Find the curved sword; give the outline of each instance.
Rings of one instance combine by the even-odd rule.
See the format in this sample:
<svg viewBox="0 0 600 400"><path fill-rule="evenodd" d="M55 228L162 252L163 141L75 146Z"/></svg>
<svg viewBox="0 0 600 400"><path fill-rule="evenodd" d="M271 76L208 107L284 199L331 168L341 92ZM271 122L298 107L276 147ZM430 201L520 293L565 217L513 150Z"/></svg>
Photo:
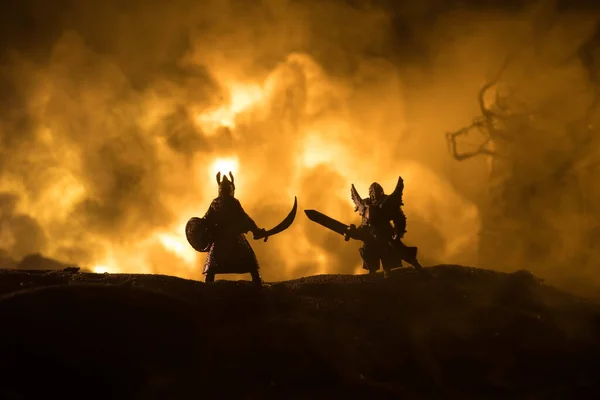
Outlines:
<svg viewBox="0 0 600 400"><path fill-rule="evenodd" d="M254 240L264 239L264 242L266 242L269 236L272 236L283 231L289 227L293 222L295 218L297 210L297 199L295 196L293 208L285 219L272 229L262 232L254 236Z"/></svg>

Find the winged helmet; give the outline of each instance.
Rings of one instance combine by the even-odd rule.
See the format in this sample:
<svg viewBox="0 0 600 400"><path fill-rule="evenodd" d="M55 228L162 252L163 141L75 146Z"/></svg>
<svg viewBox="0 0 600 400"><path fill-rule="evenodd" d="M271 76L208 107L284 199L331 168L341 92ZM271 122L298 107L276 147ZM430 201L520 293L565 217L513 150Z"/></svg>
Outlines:
<svg viewBox="0 0 600 400"><path fill-rule="evenodd" d="M403 178L399 176L396 186L394 190L391 194L385 196L385 198L379 207L382 208L397 208L404 205L402 200L404 185ZM353 200L355 207L354 211L359 213L363 217L365 217L366 212L370 204L370 198L362 198L356 189L354 183L351 186L351 199Z"/></svg>

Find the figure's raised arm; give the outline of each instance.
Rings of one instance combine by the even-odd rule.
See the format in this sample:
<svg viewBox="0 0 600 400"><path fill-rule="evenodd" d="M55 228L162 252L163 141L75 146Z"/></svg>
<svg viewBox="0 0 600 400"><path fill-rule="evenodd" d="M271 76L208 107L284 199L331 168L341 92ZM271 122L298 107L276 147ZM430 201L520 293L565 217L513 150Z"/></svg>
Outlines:
<svg viewBox="0 0 600 400"><path fill-rule="evenodd" d="M236 202L239 208L240 213L242 218L242 224L244 233L251 232L256 236L259 233L265 230L259 228L255 221L246 213L242 206L240 202L236 198Z"/></svg>

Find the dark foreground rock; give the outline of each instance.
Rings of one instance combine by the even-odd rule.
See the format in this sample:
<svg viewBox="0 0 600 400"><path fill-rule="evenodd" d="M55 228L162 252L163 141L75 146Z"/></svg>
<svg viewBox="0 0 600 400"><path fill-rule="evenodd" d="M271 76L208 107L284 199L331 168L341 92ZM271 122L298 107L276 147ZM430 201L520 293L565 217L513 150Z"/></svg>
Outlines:
<svg viewBox="0 0 600 400"><path fill-rule="evenodd" d="M600 394L600 306L545 286L527 272L507 274L456 266L436 266L422 274L410 269L398 271L386 282L379 276L318 276L276 283L257 291L249 282L217 282L211 285L166 276L138 275L101 275L72 271L0 271L0 399L44 398L161 399L224 398L240 399L421 398L594 398Z"/></svg>

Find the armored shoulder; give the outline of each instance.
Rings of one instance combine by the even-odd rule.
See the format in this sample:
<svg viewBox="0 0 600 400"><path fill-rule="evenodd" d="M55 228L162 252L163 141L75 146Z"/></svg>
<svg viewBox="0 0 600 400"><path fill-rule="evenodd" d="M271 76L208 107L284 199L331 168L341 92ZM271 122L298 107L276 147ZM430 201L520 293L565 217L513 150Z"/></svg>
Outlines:
<svg viewBox="0 0 600 400"><path fill-rule="evenodd" d="M232 204L237 208L243 209L243 207L241 203L237 198L233 198Z"/></svg>

